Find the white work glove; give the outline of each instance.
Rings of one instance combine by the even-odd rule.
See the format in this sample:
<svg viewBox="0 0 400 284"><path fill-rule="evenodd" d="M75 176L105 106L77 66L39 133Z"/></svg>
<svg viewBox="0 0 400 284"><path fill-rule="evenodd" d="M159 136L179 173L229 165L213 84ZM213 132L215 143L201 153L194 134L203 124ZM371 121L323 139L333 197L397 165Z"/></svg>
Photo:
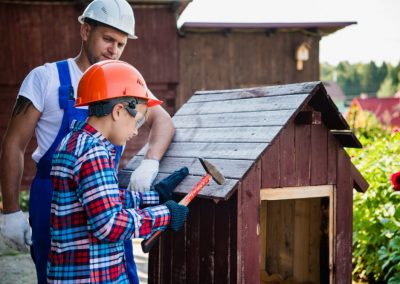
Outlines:
<svg viewBox="0 0 400 284"><path fill-rule="evenodd" d="M21 210L14 213L3 214L2 219L0 226L0 232L3 238L5 244L11 248L16 249L20 251L27 252L29 251L29 247L32 243L31 238L31 229L29 225L28 221L23 212Z"/></svg>
<svg viewBox="0 0 400 284"><path fill-rule="evenodd" d="M150 190L152 184L158 173L159 167L159 161L151 159L144 159L141 163L131 175L129 184L128 189L132 191L142 192Z"/></svg>

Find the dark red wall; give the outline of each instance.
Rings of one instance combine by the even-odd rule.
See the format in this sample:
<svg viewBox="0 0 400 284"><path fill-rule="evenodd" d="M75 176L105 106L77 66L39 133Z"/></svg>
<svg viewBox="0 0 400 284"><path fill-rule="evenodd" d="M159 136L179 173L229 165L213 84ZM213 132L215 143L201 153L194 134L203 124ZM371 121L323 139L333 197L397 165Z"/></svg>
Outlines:
<svg viewBox="0 0 400 284"><path fill-rule="evenodd" d="M46 62L56 61L69 57L74 57L79 53L81 44L79 32L80 23L76 20L85 8L82 4L57 2L53 3L49 1L42 3L22 4L0 3L0 32L2 36L0 43L0 49L3 53L0 57L0 118L0 137L3 138L10 115L21 83L30 70ZM139 40L130 40L121 59L135 65L142 73L150 88L156 96L165 101L164 107L171 114L175 112L174 100L178 78L177 39L175 15L172 9L166 5L149 6L139 5L134 7L136 22L136 32L139 37ZM24 173L22 184L22 190L27 189L34 174L35 165L30 156L37 145L33 138L26 151ZM144 128L135 143L127 146L121 165L123 166L146 142L148 131Z"/></svg>

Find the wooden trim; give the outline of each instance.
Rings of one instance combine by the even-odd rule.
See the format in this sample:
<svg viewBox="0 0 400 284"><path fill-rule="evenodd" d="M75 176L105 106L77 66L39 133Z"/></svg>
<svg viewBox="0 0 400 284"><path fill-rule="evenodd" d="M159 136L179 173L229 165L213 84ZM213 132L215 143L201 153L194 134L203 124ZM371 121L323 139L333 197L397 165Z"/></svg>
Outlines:
<svg viewBox="0 0 400 284"><path fill-rule="evenodd" d="M265 270L266 262L266 240L267 234L266 230L267 226L267 202L262 202L262 200L260 200L260 221L258 225L259 229L258 231L259 235L260 245L260 255L259 253L260 260L259 258L260 266L260 270Z"/></svg>
<svg viewBox="0 0 400 284"><path fill-rule="evenodd" d="M272 188L264 188L260 190L260 200L274 200L297 199L307 198L322 197L331 197L332 185L320 185L318 186L312 186L294 187Z"/></svg>
<svg viewBox="0 0 400 284"><path fill-rule="evenodd" d="M350 168L351 166L351 174L353 181L353 188L354 188L359 192L365 193L370 185L368 183L358 170L355 166L355 165L351 163Z"/></svg>
<svg viewBox="0 0 400 284"><path fill-rule="evenodd" d="M335 258L334 257L335 253L334 251L335 247L334 244L336 241L336 213L335 215L336 209L336 186L332 186L332 187L329 198L329 271L330 284L334 284L334 262Z"/></svg>

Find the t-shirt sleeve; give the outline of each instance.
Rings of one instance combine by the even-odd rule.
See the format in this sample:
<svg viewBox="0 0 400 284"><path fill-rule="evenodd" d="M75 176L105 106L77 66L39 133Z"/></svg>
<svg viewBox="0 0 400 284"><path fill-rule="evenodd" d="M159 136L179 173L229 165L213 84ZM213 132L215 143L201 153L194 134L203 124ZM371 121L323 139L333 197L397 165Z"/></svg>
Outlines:
<svg viewBox="0 0 400 284"><path fill-rule="evenodd" d="M31 100L36 109L43 112L47 94L47 87L49 83L49 67L45 65L37 67L30 72L26 77L23 82L19 91L18 96L22 96L27 98Z"/></svg>

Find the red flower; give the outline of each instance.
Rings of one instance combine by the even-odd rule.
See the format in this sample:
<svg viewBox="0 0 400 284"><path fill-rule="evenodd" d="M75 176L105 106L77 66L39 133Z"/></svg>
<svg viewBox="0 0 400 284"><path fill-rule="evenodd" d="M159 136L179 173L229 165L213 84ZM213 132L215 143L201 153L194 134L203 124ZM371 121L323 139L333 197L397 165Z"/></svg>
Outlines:
<svg viewBox="0 0 400 284"><path fill-rule="evenodd" d="M394 189L396 191L400 191L400 171L396 172L398 173L393 173L391 177L391 181Z"/></svg>

